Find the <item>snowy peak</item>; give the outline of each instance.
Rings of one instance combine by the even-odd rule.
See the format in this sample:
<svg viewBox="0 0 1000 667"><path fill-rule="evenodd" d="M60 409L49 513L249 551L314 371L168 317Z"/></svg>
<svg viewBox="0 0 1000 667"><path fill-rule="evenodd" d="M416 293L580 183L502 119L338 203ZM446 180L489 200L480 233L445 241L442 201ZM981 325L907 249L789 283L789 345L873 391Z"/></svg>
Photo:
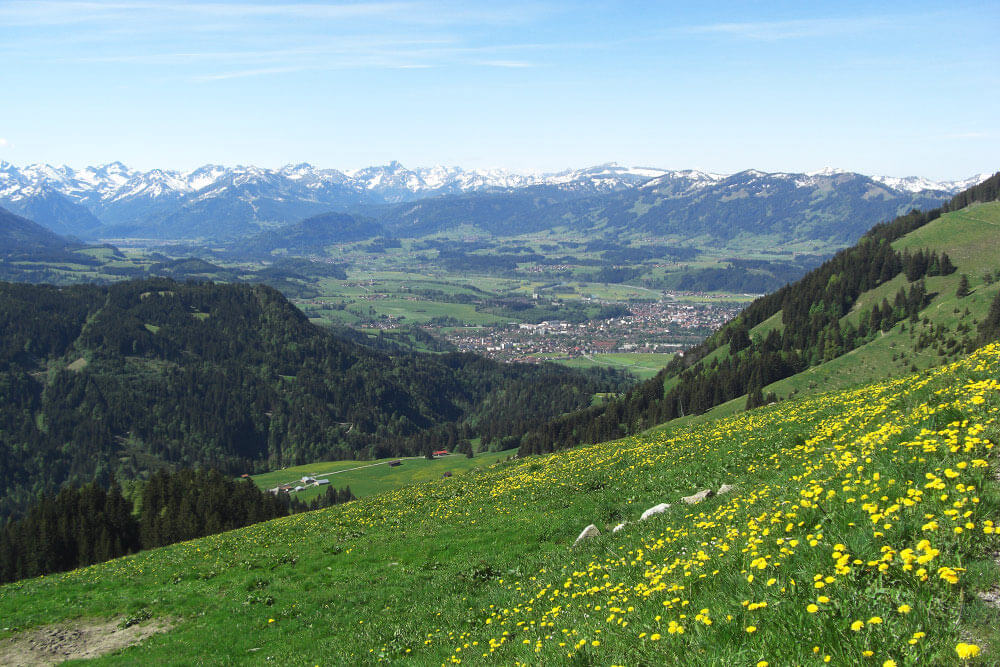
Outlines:
<svg viewBox="0 0 1000 667"><path fill-rule="evenodd" d="M669 191L679 195L702 189L709 186L714 185L725 179L726 175L704 172L696 170L667 171L660 176L643 184L641 188L661 192Z"/></svg>
<svg viewBox="0 0 1000 667"><path fill-rule="evenodd" d="M979 184L989 178L990 174L981 173L962 180L937 182L925 178L913 176L906 177L872 176L872 180L898 191L915 193L925 191L936 191L954 194Z"/></svg>

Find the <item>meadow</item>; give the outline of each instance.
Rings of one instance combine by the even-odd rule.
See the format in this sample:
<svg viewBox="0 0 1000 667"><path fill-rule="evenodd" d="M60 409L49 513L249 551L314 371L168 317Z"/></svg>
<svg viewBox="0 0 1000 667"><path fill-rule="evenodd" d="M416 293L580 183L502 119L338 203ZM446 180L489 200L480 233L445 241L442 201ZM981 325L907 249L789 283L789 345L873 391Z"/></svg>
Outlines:
<svg viewBox="0 0 1000 667"><path fill-rule="evenodd" d="M566 360L556 360L561 364L576 368L609 367L625 370L641 381L646 380L654 376L675 356L670 353L600 353Z"/></svg>
<svg viewBox="0 0 1000 667"><path fill-rule="evenodd" d="M995 664L1000 647L1000 614L975 594L998 585L996 522L1000 521L996 452L1000 398L1000 345L994 344L954 363L898 379L790 401L714 421L670 425L635 437L541 457L528 457L306 513L81 569L0 587L0 643L25 628L71 619L145 618L173 623L173 630L99 660L101 664L165 663L355 664L406 661L416 664L775 664ZM734 484L734 490L694 505L680 503L681 496ZM592 522L603 534L574 548L574 538ZM648 521L637 520L645 509L663 501L673 506Z"/></svg>
<svg viewBox="0 0 1000 667"><path fill-rule="evenodd" d="M346 460L319 462L284 469L252 476L254 483L262 489L269 489L285 483L296 483L304 476L319 476L330 480L331 485L337 488L350 487L353 494L359 498L380 493L416 483L440 480L446 473L461 474L500 462L516 454L516 449L495 452L481 452L472 459L457 453L431 460L421 457L392 458L371 460ZM308 487L293 496L305 502L327 491L325 487ZM398 467L388 466L389 462L398 460L402 462Z"/></svg>

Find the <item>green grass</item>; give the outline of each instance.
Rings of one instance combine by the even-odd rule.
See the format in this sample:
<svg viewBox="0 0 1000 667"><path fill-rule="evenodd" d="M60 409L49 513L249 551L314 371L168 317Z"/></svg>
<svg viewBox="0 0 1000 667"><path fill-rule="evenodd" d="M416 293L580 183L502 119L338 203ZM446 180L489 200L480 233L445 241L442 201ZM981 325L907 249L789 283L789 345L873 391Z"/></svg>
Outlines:
<svg viewBox="0 0 1000 667"><path fill-rule="evenodd" d="M770 331L775 330L781 332L784 326L781 317L781 312L779 311L754 327L748 332L751 337L759 336L764 339Z"/></svg>
<svg viewBox="0 0 1000 667"><path fill-rule="evenodd" d="M356 304L365 313L369 307L373 309L377 315L385 315L397 318L403 318L405 322L419 324L424 323L434 318L443 317L449 317L471 325L505 324L511 318L503 318L487 313L477 312L474 305L432 301L424 299L391 298L368 301L361 301Z"/></svg>
<svg viewBox="0 0 1000 667"><path fill-rule="evenodd" d="M611 367L627 371L640 380L645 380L655 376L675 355L671 353L602 353L568 359L556 359L557 363L576 368Z"/></svg>
<svg viewBox="0 0 1000 667"><path fill-rule="evenodd" d="M422 457L410 458L390 458L371 461L358 460L319 462L252 476L253 481L262 489L273 488L281 484L298 482L303 476L323 475L336 488L350 487L355 496L359 498L397 489L411 484L440 480L446 472L461 474L502 461L516 454L516 449L497 452L483 452L470 459L464 455L456 454L431 460ZM295 494L296 498L306 501L326 492L326 487L310 487ZM390 468L388 462L401 459L402 465Z"/></svg>
<svg viewBox="0 0 1000 667"><path fill-rule="evenodd" d="M670 426L640 436L548 456L522 459L203 539L162 548L88 568L0 587L1 642L21 629L74 618L113 618L138 615L173 620L175 628L117 654L96 659L98 664L365 664L407 660L414 664L682 664L689 665L820 664L827 655L833 664L956 664L955 643L974 641L984 653L974 664L996 664L1000 649L1000 616L973 594L1000 581L993 557L998 539L983 529L1000 518L995 457L986 438L996 440L1000 392L1000 345L962 362L910 378L780 404L721 420ZM733 492L690 507L679 497L725 483L737 485ZM576 534L591 522L603 535L573 549ZM674 506L651 521L637 522L643 510L662 501ZM929 547L938 550L927 562L903 569L909 553L922 557ZM619 534L609 530L620 521L632 522Z"/></svg>

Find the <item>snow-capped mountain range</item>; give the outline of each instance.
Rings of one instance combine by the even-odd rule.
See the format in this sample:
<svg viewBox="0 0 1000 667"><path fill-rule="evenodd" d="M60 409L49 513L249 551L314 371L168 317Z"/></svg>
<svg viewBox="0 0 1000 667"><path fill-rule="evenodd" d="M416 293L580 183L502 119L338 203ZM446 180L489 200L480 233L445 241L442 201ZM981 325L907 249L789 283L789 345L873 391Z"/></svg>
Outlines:
<svg viewBox="0 0 1000 667"><path fill-rule="evenodd" d="M526 188L549 188L577 198L640 189L694 192L720 184L731 175L682 170L619 166L613 163L559 172L520 172L503 169L465 169L454 167L407 168L397 162L354 170L325 169L304 163L271 169L249 166L206 165L190 171L156 169L141 171L118 162L81 168L35 164L19 167L0 160L0 205L56 231L85 238L143 236L190 238L225 238L295 221L308 216L331 211L355 211L368 207L407 202L445 195L512 192ZM937 182L922 178L874 176L870 179L896 194L932 194L943 199L983 180L989 175L980 174L961 181ZM850 172L826 169L804 174L767 173L751 170L740 174L775 180L792 180L796 187L814 187L819 179L830 179Z"/></svg>
<svg viewBox="0 0 1000 667"><path fill-rule="evenodd" d="M0 197L12 199L31 195L43 189L50 189L83 203L117 201L141 196L150 198L191 194L210 187L240 186L256 182L286 180L307 189L342 187L361 193L379 193L389 202L418 197L493 189L512 189L538 185L587 185L595 191L605 191L634 186L671 172L662 169L623 167L613 164L552 173L534 172L519 172L503 169L466 169L438 166L427 168L408 169L397 162L353 170L326 169L303 163L272 169L249 166L224 167L219 165L205 165L191 171L154 169L149 171L133 169L119 162L76 169L66 166L34 164L20 168L0 160Z"/></svg>

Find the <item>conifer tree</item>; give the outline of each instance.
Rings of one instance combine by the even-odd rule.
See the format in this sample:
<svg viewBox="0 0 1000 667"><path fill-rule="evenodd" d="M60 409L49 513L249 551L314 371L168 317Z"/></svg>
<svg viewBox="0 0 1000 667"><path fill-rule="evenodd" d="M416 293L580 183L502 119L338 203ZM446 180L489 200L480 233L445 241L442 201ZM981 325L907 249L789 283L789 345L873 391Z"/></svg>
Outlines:
<svg viewBox="0 0 1000 667"><path fill-rule="evenodd" d="M961 274L959 284L955 295L959 298L964 298L970 294L970 286L968 276L965 274Z"/></svg>

